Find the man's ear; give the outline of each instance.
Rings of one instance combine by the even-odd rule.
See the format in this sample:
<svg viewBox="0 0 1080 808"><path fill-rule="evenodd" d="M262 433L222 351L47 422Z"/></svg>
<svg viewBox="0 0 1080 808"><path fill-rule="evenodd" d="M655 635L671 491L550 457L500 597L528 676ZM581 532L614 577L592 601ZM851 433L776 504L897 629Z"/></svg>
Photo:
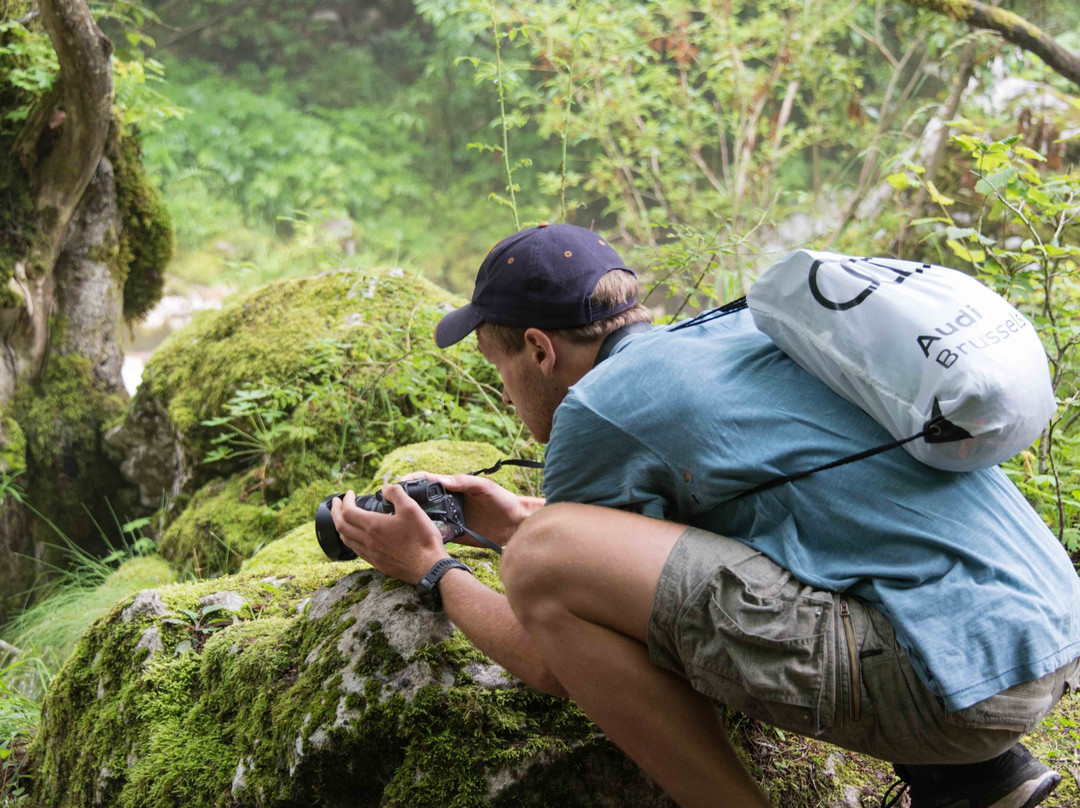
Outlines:
<svg viewBox="0 0 1080 808"><path fill-rule="evenodd" d="M537 328L530 328L525 331L524 337L526 350L532 363L540 370L542 374L549 377L554 374L556 363L556 352L554 344L547 333Z"/></svg>

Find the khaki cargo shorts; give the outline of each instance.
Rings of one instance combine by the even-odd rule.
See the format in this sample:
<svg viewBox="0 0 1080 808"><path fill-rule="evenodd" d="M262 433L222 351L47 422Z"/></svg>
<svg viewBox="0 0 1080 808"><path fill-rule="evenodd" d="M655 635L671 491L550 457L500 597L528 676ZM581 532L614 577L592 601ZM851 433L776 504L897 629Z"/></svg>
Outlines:
<svg viewBox="0 0 1080 808"><path fill-rule="evenodd" d="M889 761L909 764L978 762L1001 754L1033 728L1067 691L1080 689L1080 658L1039 680L1021 683L965 709L951 713L921 682L883 614L855 599L805 585L769 559L744 543L691 527L676 542L661 576L647 634L652 663L686 677L695 689L721 703L767 723Z"/></svg>

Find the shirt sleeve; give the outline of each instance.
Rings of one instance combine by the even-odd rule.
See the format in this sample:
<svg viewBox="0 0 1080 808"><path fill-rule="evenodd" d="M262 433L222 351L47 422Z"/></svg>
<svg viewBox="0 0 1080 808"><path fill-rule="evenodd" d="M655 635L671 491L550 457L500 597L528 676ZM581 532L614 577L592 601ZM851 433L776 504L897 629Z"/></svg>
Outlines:
<svg viewBox="0 0 1080 808"><path fill-rule="evenodd" d="M545 459L544 493L548 502L575 502L623 509L661 519L670 518L675 510L676 497L670 470L660 457L632 434L605 419L571 395L562 402L557 411Z"/></svg>

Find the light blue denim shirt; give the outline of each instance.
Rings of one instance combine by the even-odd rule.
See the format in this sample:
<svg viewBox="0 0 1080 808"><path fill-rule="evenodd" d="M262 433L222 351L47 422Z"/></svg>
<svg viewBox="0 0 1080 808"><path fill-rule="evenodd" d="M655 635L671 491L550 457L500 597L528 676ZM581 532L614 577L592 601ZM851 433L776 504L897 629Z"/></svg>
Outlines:
<svg viewBox="0 0 1080 808"><path fill-rule="evenodd" d="M1062 546L999 468L963 473L935 470L899 448L737 500L738 493L773 478L809 469L893 440L882 427L789 359L755 328L748 310L689 327L660 329L626 338L611 356L574 386L557 410L547 452L544 489L549 502L569 501L632 509L644 514L707 529L744 541L813 586L853 595L886 613L924 682L955 711L1010 686L1043 675L1080 656L1080 580Z"/></svg>

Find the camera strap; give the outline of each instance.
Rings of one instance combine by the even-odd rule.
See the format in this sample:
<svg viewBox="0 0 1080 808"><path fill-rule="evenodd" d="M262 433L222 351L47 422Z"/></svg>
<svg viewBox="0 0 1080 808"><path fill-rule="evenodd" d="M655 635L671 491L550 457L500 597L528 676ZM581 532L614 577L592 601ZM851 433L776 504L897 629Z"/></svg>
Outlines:
<svg viewBox="0 0 1080 808"><path fill-rule="evenodd" d="M504 466L517 466L526 468L539 469L545 468L543 462L521 459L501 459L494 465L489 468L477 470L469 473L468 476L486 475L494 473L498 471Z"/></svg>
<svg viewBox="0 0 1080 808"><path fill-rule="evenodd" d="M505 466L515 466L536 469L542 469L545 465L541 462L523 459L500 459L491 467L470 472L468 476L486 475L495 473ZM464 532L483 546L501 555L503 550L499 545L471 530L462 523L455 522L449 518L449 514L443 514L445 521Z"/></svg>
<svg viewBox="0 0 1080 808"><path fill-rule="evenodd" d="M502 554L503 550L499 545L467 528L464 524L458 524L455 526L462 530L472 538L488 549L493 551L500 555Z"/></svg>

